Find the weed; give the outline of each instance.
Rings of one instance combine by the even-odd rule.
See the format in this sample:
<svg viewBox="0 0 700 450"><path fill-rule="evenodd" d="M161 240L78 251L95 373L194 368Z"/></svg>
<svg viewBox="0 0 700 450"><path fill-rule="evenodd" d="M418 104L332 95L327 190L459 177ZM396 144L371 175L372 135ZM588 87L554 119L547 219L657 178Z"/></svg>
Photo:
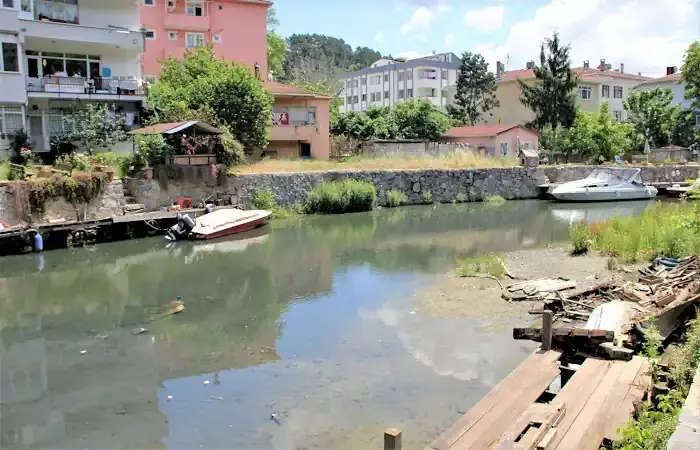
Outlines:
<svg viewBox="0 0 700 450"><path fill-rule="evenodd" d="M261 210L267 210L271 211L278 207L277 202L273 192L269 188L265 187L261 187L252 193L250 197L250 203L253 208Z"/></svg>
<svg viewBox="0 0 700 450"><path fill-rule="evenodd" d="M427 191L422 194L422 199L424 204L431 204L434 202L432 193L429 191Z"/></svg>
<svg viewBox="0 0 700 450"><path fill-rule="evenodd" d="M500 279L504 277L506 273L506 269L502 260L497 255L492 254L468 258L457 258L457 274L461 276L479 274L487 274Z"/></svg>
<svg viewBox="0 0 700 450"><path fill-rule="evenodd" d="M315 213L326 214L335 214L356 212L372 210L376 196L376 190L373 184L368 182L348 178L341 181L327 182L323 182L316 185L309 194L304 205L304 212L311 214Z"/></svg>
<svg viewBox="0 0 700 450"><path fill-rule="evenodd" d="M403 192L397 189L393 189L386 192L386 207L395 207L403 205L407 203L408 199L407 195Z"/></svg>
<svg viewBox="0 0 700 450"><path fill-rule="evenodd" d="M593 243L591 238L591 234L586 226L580 224L572 226L570 230L570 234L572 239L573 249L572 253L575 255L579 255L587 253L591 247Z"/></svg>
<svg viewBox="0 0 700 450"><path fill-rule="evenodd" d="M501 205L505 203L506 199L501 196L497 195L492 195L494 196L488 196L483 199L484 203L491 205Z"/></svg>

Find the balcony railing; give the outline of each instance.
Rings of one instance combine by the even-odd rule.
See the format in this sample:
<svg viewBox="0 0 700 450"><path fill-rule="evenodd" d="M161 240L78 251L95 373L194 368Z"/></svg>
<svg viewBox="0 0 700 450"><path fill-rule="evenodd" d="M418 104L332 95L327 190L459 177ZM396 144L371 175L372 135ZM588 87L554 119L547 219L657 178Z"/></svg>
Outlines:
<svg viewBox="0 0 700 450"><path fill-rule="evenodd" d="M79 24L78 1L76 0L51 1L47 0L34 0L35 12L35 18L38 20L46 20L54 22L77 24Z"/></svg>
<svg viewBox="0 0 700 450"><path fill-rule="evenodd" d="M138 80L132 79L121 80L112 78L108 79L102 78L88 79L80 77L46 76L41 79L29 79L27 83L27 92L34 92L68 94L108 95L121 96L140 96L144 95L144 91Z"/></svg>
<svg viewBox="0 0 700 450"><path fill-rule="evenodd" d="M291 114L287 111L272 112L272 126L312 126L316 124L315 115L315 110L309 109L302 112L307 114Z"/></svg>

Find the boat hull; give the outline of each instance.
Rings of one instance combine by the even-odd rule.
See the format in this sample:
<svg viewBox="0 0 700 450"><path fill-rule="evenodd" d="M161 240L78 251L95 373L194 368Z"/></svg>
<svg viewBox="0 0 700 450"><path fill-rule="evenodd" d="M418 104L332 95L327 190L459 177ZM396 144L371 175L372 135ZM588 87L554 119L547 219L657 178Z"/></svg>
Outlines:
<svg viewBox="0 0 700 450"><path fill-rule="evenodd" d="M190 235L190 239L197 240L210 240L215 239L250 230L258 227L264 224L267 218L268 217L262 217L257 219L230 227L211 233L205 234L193 232Z"/></svg>
<svg viewBox="0 0 700 450"><path fill-rule="evenodd" d="M655 187L649 186L644 189L626 190L622 189L618 190L607 190L603 191L591 189L561 190L555 189L551 194L557 201L574 202L596 202L615 201L651 199L657 197L658 191Z"/></svg>

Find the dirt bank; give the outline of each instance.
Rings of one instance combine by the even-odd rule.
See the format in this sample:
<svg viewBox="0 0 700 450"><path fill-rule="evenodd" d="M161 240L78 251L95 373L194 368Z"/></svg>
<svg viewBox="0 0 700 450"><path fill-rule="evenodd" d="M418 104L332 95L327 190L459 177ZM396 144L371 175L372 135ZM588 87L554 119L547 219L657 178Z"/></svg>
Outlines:
<svg viewBox="0 0 700 450"><path fill-rule="evenodd" d="M417 293L416 312L443 317L463 317L477 319L495 327L512 326L514 321L523 321L533 302L507 302L501 298L501 289L495 280L481 278L459 277L453 271L440 278L437 284ZM508 269L513 275L527 279L550 277L564 277L580 283L587 283L606 280L621 276L620 272L615 272L608 269L608 258L596 255L571 257L568 248L555 248L517 251L501 256ZM503 280L505 286L513 281Z"/></svg>

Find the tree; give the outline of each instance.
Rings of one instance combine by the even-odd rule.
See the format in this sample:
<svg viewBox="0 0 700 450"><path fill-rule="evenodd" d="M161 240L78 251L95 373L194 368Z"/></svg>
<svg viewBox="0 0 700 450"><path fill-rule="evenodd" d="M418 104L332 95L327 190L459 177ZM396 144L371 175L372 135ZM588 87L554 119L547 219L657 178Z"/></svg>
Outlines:
<svg viewBox="0 0 700 450"><path fill-rule="evenodd" d="M451 123L447 116L440 112L428 100L413 100L397 104L391 111L391 115L395 124L398 128L400 137L406 139L418 139L435 141L440 139L449 128Z"/></svg>
<svg viewBox="0 0 700 450"><path fill-rule="evenodd" d="M695 112L700 111L700 41L695 41L689 47L684 58L684 62L681 68L682 80L686 83L685 94L686 99L692 100L692 107Z"/></svg>
<svg viewBox="0 0 700 450"><path fill-rule="evenodd" d="M286 55L286 41L275 32L276 28L279 24L275 9L270 7L267 14L267 52L268 70L272 73L274 77L279 77L283 76L284 63Z"/></svg>
<svg viewBox="0 0 700 450"><path fill-rule="evenodd" d="M482 55L464 52L461 59L461 63L457 78L457 84L454 105L447 105L451 117L463 123L473 126L494 107L500 106L496 96L496 78L494 74L488 71L488 65Z"/></svg>
<svg viewBox="0 0 700 450"><path fill-rule="evenodd" d="M355 70L359 70L368 67L372 64L378 60L382 58L381 53L377 51L367 47L357 47L354 52L351 59L352 65L349 69Z"/></svg>
<svg viewBox="0 0 700 450"><path fill-rule="evenodd" d="M536 80L534 85L529 85L522 81L517 80L521 90L520 101L535 113L535 118L530 125L539 130L549 125L555 134L560 126L567 128L571 126L576 116L576 97L574 92L578 83L578 78L570 67L569 46L561 46L558 34L556 31L551 39L547 38L541 46L539 66L533 68Z"/></svg>
<svg viewBox="0 0 700 450"><path fill-rule="evenodd" d="M108 149L120 141L126 140L126 123L123 117L117 114L113 105L108 106L100 103L88 104L81 108L77 108L64 117L64 129L69 130L64 137L75 145L78 149L90 154L99 149Z"/></svg>
<svg viewBox="0 0 700 450"><path fill-rule="evenodd" d="M246 153L251 154L264 148L271 115L273 99L272 95L265 90L260 80L250 73L247 67L215 58L210 46L187 51L182 60L170 58L163 62L160 81L150 89L148 97L148 106L152 115L152 122L165 122L187 120L204 120L219 126L225 126L232 136L243 145Z"/></svg>
<svg viewBox="0 0 700 450"><path fill-rule="evenodd" d="M617 123L610 114L608 104L604 102L598 114L587 112L577 109L574 122L571 127L558 134L558 141L554 143L557 149L563 151L566 155L578 154L596 162L612 160L616 156L624 153L631 149L630 137L632 125Z"/></svg>
<svg viewBox="0 0 700 450"><path fill-rule="evenodd" d="M635 133L643 137L642 141L648 138L651 146L660 147L669 145L671 141L671 134L673 130L675 117L680 113L679 107L673 104L673 91L669 88L656 88L649 90L631 92L623 104L628 113L628 120L633 124Z"/></svg>

